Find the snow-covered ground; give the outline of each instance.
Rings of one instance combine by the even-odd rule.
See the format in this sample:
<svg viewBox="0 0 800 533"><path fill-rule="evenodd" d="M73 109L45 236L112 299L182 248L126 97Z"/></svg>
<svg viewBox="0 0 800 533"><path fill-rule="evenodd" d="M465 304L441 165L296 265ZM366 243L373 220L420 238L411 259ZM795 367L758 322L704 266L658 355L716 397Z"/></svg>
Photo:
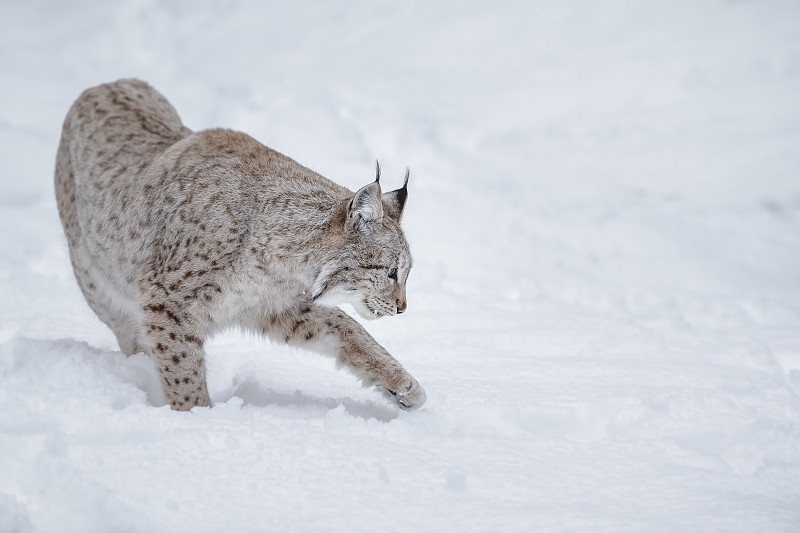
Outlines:
<svg viewBox="0 0 800 533"><path fill-rule="evenodd" d="M800 531L800 6L796 1L460 2L56 1L0 2L0 532L344 531ZM231 332L209 346L210 391L216 407L181 414L164 407L153 365L143 354L127 358L84 302L72 276L52 190L52 171L62 118L79 91L98 83L132 75L148 80L167 96L193 130L219 125L240 129L353 190L370 181L375 157L383 163L385 184L400 183L406 164L413 169L405 225L415 258L407 314L367 324L368 330L416 376L429 394L421 411L399 412L322 358Z"/></svg>

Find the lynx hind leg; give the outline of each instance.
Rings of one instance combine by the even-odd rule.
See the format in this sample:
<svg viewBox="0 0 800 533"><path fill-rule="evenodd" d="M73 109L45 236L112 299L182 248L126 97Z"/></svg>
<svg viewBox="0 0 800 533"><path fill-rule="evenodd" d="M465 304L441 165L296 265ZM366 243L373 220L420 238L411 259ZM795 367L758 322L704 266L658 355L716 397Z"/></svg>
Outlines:
<svg viewBox="0 0 800 533"><path fill-rule="evenodd" d="M145 327L145 337L148 351L156 364L160 376L165 397L173 410L189 410L196 406L212 406L208 392L206 380L205 355L202 340L183 323L189 321L179 318L182 314L177 306L172 306L168 303L152 303L144 307Z"/></svg>
<svg viewBox="0 0 800 533"><path fill-rule="evenodd" d="M127 317L123 318L119 318L112 323L108 324L116 336L120 349L124 354L129 356L143 351L138 340L138 330L133 319Z"/></svg>
<svg viewBox="0 0 800 533"><path fill-rule="evenodd" d="M120 297L103 288L104 284L97 281L96 276L91 276L93 268L89 267L80 277L76 271L79 285L89 305L95 313L113 332L117 340L120 350L127 356L143 351L139 338L139 328L137 320L120 309L124 308L134 308L134 303L125 301L129 305L121 305Z"/></svg>
<svg viewBox="0 0 800 533"><path fill-rule="evenodd" d="M79 222L76 205L74 174L69 149L69 130L65 124L58 150L54 179L58 209L67 240L70 258L78 285L88 304L98 317L114 332L121 350L128 356L140 351L136 338L136 325L132 319L113 312L111 304L114 296L103 289L109 286L107 281L102 281L102 275L93 264L91 253L85 242Z"/></svg>
<svg viewBox="0 0 800 533"><path fill-rule="evenodd" d="M135 309L134 303L112 291L110 282L104 276L92 263L90 253L81 236L75 236L71 239L70 248L70 256L73 267L73 271L80 289L90 308L94 311L98 318L108 326L116 336L120 350L127 355L131 355L142 350L138 341L138 332L137 321L121 309Z"/></svg>

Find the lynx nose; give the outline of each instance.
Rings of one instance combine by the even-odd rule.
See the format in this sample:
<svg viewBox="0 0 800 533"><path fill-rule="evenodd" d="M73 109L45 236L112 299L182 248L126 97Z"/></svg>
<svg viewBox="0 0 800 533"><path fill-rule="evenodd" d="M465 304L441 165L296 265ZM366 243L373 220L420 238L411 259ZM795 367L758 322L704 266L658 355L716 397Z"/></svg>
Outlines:
<svg viewBox="0 0 800 533"><path fill-rule="evenodd" d="M396 301L397 309L397 313L399 314L403 313L406 309L407 305L407 303L405 299L397 299Z"/></svg>

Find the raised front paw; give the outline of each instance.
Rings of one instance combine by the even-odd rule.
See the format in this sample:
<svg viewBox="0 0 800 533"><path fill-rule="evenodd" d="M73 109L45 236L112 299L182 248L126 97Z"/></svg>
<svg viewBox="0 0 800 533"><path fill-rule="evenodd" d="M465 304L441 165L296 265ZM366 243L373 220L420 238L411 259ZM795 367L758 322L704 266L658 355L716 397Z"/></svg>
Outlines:
<svg viewBox="0 0 800 533"><path fill-rule="evenodd" d="M425 391L411 375L406 373L406 378L405 382L402 386L394 388L387 387L383 387L385 396L398 405L401 409L410 410L417 409L425 403L426 399Z"/></svg>

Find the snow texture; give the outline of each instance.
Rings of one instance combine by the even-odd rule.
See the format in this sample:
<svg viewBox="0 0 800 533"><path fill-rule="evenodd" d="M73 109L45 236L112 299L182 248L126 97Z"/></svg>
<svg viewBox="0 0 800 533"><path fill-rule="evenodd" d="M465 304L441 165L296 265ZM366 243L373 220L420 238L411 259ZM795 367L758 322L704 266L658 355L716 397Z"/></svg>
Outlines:
<svg viewBox="0 0 800 533"><path fill-rule="evenodd" d="M7 1L0 3L0 470L0 532L360 531L799 531L800 515L800 6L796 1L425 2L127 1ZM209 388L216 407L176 413L164 405L154 367L143 354L126 358L83 300L72 275L52 189L52 173L62 119L74 98L86 87L130 75L149 81L169 98L191 129L222 126L240 129L353 190L372 180L375 158L381 160L385 185L400 184L406 165L411 166L410 196L404 222L416 261L408 286L409 312L366 326L426 388L429 402L418 412L399 412L323 358L234 332L217 337L208 348Z"/></svg>

